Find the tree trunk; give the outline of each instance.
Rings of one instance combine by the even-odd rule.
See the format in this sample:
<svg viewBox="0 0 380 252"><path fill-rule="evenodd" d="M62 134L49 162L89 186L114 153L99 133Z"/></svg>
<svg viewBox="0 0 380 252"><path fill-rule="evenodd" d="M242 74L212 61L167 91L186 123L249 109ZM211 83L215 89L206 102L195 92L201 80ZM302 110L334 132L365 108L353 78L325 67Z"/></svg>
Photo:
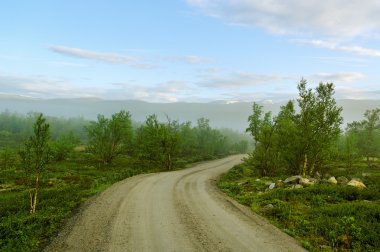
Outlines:
<svg viewBox="0 0 380 252"><path fill-rule="evenodd" d="M40 177L39 173L36 177L36 182L35 187L34 189L29 191L30 200L30 204L31 210L30 208L30 213L34 214L36 212L36 208L38 196L39 182L39 175ZM34 191L33 193L31 192Z"/></svg>
<svg viewBox="0 0 380 252"><path fill-rule="evenodd" d="M307 154L304 154L304 162L302 172L302 174L305 178L306 175L307 167L308 157L307 159Z"/></svg>

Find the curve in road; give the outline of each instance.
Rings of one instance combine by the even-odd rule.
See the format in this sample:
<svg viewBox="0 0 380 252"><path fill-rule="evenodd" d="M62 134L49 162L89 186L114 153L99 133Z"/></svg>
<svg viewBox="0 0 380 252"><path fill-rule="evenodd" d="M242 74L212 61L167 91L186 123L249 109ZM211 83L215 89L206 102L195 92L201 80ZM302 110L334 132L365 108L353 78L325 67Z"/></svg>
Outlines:
<svg viewBox="0 0 380 252"><path fill-rule="evenodd" d="M88 202L77 215L70 220L62 231L44 251L215 251L305 251L302 247L292 238L270 224L264 219L254 214L247 208L238 204L219 191L215 186L215 178L240 162L244 155L237 155L218 160L202 163L192 168L179 171L140 175L118 182L99 195Z"/></svg>

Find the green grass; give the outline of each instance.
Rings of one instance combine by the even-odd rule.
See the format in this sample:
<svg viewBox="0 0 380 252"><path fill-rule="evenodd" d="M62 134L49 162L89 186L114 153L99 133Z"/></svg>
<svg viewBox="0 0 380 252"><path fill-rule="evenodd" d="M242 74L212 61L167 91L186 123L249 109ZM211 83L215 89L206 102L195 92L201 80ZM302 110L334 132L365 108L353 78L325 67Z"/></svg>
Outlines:
<svg viewBox="0 0 380 252"><path fill-rule="evenodd" d="M218 185L220 189L241 203L251 207L253 211L268 218L272 223L300 241L305 248L312 251L380 251L380 170L366 168L361 166L360 172L351 176L361 178L368 188L362 190L348 186L340 185L320 184L300 189L292 189L286 186L268 190L268 184L287 177L269 178L257 178L246 164L242 164L233 168L219 180ZM344 175L337 165L333 164L331 174L337 176ZM371 173L370 177L362 177L361 172ZM272 204L273 208L268 209L264 207Z"/></svg>
<svg viewBox="0 0 380 252"><path fill-rule="evenodd" d="M29 199L27 185L28 180L23 171L14 169L3 171L0 170L0 189L7 189L0 192L0 251L40 251L48 243L50 238L56 234L66 219L71 216L80 205L90 197L103 190L114 183L118 181L137 174L154 171L153 170L143 169L131 158L121 156L116 159L113 165L109 166L102 166L88 158L86 154L78 153L76 158L66 161L48 165L47 171L43 177L36 214L29 214Z"/></svg>

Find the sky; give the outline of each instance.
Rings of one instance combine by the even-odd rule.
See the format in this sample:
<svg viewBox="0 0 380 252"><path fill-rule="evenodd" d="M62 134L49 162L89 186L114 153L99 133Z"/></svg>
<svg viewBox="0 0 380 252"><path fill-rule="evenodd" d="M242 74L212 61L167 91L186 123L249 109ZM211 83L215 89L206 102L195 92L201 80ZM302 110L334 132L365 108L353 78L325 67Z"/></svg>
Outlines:
<svg viewBox="0 0 380 252"><path fill-rule="evenodd" d="M258 101L274 102L297 98L297 85L302 78L307 79L310 89L322 82L334 82L337 99L380 99L380 0L333 0L327 1L307 0L164 0L157 1L89 0L33 0L3 0L0 9L0 94L23 96L35 98L97 98L113 100L141 100L151 102L206 102L219 101L234 102L243 101L247 102Z"/></svg>

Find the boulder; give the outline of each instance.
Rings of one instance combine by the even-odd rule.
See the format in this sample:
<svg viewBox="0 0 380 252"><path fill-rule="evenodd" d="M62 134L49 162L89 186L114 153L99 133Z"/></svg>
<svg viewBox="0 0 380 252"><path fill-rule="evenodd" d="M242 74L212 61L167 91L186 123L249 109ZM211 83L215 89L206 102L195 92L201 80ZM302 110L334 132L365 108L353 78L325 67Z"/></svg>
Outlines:
<svg viewBox="0 0 380 252"><path fill-rule="evenodd" d="M338 183L335 177L333 176L331 177L327 180L328 183L333 184L337 184Z"/></svg>
<svg viewBox="0 0 380 252"><path fill-rule="evenodd" d="M275 183L271 183L269 186L270 191L271 190L274 189L276 184Z"/></svg>
<svg viewBox="0 0 380 252"><path fill-rule="evenodd" d="M305 178L300 178L299 183L300 185L305 186L310 186L314 184L314 182L311 182L309 179Z"/></svg>
<svg viewBox="0 0 380 252"><path fill-rule="evenodd" d="M261 211L262 209L262 212L267 213L272 211L274 207L273 204L269 204L267 205L263 207L262 207Z"/></svg>
<svg viewBox="0 0 380 252"><path fill-rule="evenodd" d="M290 183L297 184L302 177L303 176L297 175L295 176L288 177L288 178L284 180L284 183Z"/></svg>
<svg viewBox="0 0 380 252"><path fill-rule="evenodd" d="M348 186L352 186L357 188L362 189L366 188L365 184L363 182L353 179L351 180L347 183Z"/></svg>
<svg viewBox="0 0 380 252"><path fill-rule="evenodd" d="M345 177L343 176L341 176L337 178L337 182L340 184L347 184L349 180Z"/></svg>

